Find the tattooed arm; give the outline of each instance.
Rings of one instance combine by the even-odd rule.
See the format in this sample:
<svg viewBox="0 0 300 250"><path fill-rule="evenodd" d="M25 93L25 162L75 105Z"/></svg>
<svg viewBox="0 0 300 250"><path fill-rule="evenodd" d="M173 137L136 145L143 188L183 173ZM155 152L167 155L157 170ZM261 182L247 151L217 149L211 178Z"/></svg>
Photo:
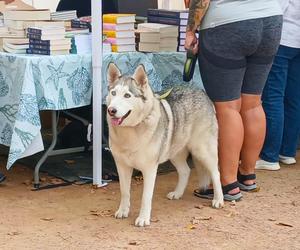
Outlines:
<svg viewBox="0 0 300 250"><path fill-rule="evenodd" d="M188 49L192 49L195 55L198 51L198 41L195 35L195 33L201 22L209 6L210 0L191 0L190 4L189 5L189 15L187 27L186 32L185 48Z"/></svg>
<svg viewBox="0 0 300 250"><path fill-rule="evenodd" d="M187 32L191 31L194 32L196 31L202 20L209 6L210 0L191 0L189 7L189 15L187 27Z"/></svg>

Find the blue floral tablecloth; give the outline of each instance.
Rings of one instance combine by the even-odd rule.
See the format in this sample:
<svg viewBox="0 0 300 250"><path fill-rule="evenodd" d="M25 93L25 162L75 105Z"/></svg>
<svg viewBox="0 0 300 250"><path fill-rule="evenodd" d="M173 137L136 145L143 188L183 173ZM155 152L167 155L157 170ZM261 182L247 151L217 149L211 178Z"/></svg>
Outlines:
<svg viewBox="0 0 300 250"><path fill-rule="evenodd" d="M79 107L89 105L91 101L92 89L92 70L91 55L42 56L13 55L4 53L0 53L0 143L9 147L9 153L7 167L9 169L17 159L42 151L44 148L41 135L41 124L39 110L61 110ZM114 53L104 55L103 61L102 86L103 94L102 92L103 102L107 93L106 72L107 67L110 62L116 63L122 72L122 74L133 74L136 67L140 64L144 64L145 68L154 91L159 91L170 88L173 84L182 84L182 71L185 58L185 53L159 53L155 54L134 52L136 53ZM198 84L202 85L199 72L197 69L193 80Z"/></svg>

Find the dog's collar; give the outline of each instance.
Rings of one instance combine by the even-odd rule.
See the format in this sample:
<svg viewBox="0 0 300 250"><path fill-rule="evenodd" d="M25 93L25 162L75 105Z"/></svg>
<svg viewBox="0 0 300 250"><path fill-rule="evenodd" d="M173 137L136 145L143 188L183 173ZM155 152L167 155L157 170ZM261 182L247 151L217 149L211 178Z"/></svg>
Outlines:
<svg viewBox="0 0 300 250"><path fill-rule="evenodd" d="M158 99L161 100L166 99L171 93L173 89L173 87L171 88L164 93L158 96Z"/></svg>

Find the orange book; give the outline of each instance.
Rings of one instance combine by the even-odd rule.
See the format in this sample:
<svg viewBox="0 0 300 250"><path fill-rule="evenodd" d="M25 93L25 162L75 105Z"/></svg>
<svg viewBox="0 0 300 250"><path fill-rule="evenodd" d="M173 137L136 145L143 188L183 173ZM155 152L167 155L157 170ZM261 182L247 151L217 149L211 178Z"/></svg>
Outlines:
<svg viewBox="0 0 300 250"><path fill-rule="evenodd" d="M114 38L126 38L135 37L134 31L121 31L107 30L103 30L103 34L107 36L105 37Z"/></svg>
<svg viewBox="0 0 300 250"><path fill-rule="evenodd" d="M112 52L132 52L136 51L135 44L131 44L133 45L114 45L110 46L112 47Z"/></svg>
<svg viewBox="0 0 300 250"><path fill-rule="evenodd" d="M135 21L135 14L104 14L103 17L103 23L113 23L117 24L126 23L134 23Z"/></svg>

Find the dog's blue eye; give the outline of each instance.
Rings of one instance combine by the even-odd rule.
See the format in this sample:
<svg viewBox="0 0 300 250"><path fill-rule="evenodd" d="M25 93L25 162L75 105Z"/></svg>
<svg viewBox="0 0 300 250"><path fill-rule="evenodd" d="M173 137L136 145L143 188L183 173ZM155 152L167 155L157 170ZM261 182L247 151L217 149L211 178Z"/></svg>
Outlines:
<svg viewBox="0 0 300 250"><path fill-rule="evenodd" d="M111 95L115 96L116 95L116 91L111 91Z"/></svg>
<svg viewBox="0 0 300 250"><path fill-rule="evenodd" d="M131 96L131 95L127 93L123 96L126 98L130 98Z"/></svg>

